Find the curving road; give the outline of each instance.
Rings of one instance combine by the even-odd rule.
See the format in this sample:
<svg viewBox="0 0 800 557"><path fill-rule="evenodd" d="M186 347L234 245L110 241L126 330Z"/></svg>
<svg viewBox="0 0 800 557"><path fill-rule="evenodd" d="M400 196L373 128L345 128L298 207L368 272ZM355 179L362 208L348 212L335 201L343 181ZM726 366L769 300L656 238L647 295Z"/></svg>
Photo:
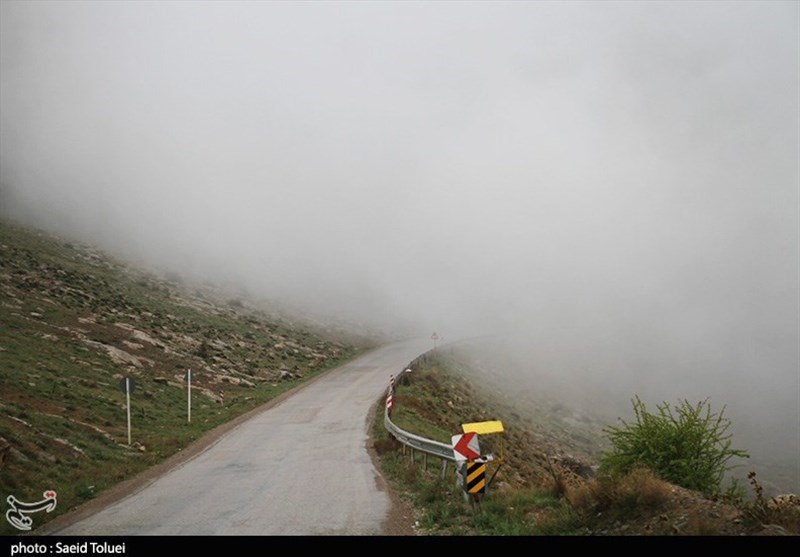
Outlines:
<svg viewBox="0 0 800 557"><path fill-rule="evenodd" d="M169 472L139 491L93 515L53 533L58 535L383 535L390 505L389 495L378 488L378 475L367 450L369 410L387 388L390 374L396 374L413 359L430 347L426 342L415 341L391 345L375 350L326 374L287 399L242 424L199 455Z"/></svg>

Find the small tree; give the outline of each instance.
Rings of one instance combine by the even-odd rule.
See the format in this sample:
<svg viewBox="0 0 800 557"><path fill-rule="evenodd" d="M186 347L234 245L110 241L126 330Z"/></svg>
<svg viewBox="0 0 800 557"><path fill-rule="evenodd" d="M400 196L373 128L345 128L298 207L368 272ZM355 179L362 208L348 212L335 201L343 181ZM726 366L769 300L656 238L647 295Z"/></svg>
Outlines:
<svg viewBox="0 0 800 557"><path fill-rule="evenodd" d="M638 467L647 467L664 480L686 488L709 494L719 493L725 473L731 469L727 462L734 457L749 458L745 451L731 448L730 421L724 417L725 406L719 413L712 412L707 399L694 405L685 400L673 407L665 402L657 405L658 413L650 413L637 395L632 401L635 415L635 423L629 423L621 419L622 427L608 427L604 429L614 448L601 457L601 468L611 473L626 473Z"/></svg>

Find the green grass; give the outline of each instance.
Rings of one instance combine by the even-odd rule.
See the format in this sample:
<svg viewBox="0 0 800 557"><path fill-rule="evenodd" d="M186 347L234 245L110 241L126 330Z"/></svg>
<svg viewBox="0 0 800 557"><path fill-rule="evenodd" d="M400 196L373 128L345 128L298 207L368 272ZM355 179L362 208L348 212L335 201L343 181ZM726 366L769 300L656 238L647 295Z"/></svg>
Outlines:
<svg viewBox="0 0 800 557"><path fill-rule="evenodd" d="M750 480L759 495L755 503L726 505L722 499L705 499L699 491L692 498L681 494L675 486L644 467L617 474L593 473L583 468L604 454L600 443L593 459L572 451L586 445L576 437L590 437L592 431L601 430L593 420L571 425L587 430L568 430L562 418L570 412L531 398L524 403L538 411L535 425L527 416L526 408L509 404L505 397L490 389L480 389L476 377L455 354L440 354L435 358L415 365L409 382L398 381L392 417L393 423L408 432L449 443L452 435L461 432L461 423L498 419L504 423L504 461L501 468L496 461L487 464L487 479L495 478L477 506L468 502L451 462L442 478L440 460L430 456L426 462L418 452L415 457L386 431L383 421L384 405L378 404L372 434L382 473L414 510L419 532L424 535L567 536L602 535L733 535L759 531L759 524L776 524L791 533L797 533L798 507L788 504L778 508L767 501L753 475ZM480 437L481 454L499 454L486 435ZM731 521L728 514L739 513L747 523Z"/></svg>
<svg viewBox="0 0 800 557"><path fill-rule="evenodd" d="M583 532L580 520L566 501L554 496L541 486L529 487L516 486L500 490L495 488L500 482L496 481L482 498L479 508L470 504L458 482L453 463L448 465L446 474L442 477L440 460L429 456L426 470L422 455L416 455L412 463L411 454L389 435L383 424L383 405L378 405L372 435L383 473L416 510L419 528L428 535L504 535L508 536L551 535L575 535ZM450 444L452 435L460 432L460 423L497 419L484 416L480 407L473 399L472 390L465 380L452 373L454 362L439 358L434 364L416 366L411 383L399 383L396 392L392 420L398 427L412 433ZM441 408L442 400L458 401L459 406L452 414L436 411ZM490 464L486 474L488 480L496 469ZM501 470L495 479L504 477Z"/></svg>
<svg viewBox="0 0 800 557"><path fill-rule="evenodd" d="M362 348L327 339L292 323L190 291L181 284L151 275L105 257L90 257L95 251L5 222L0 222L0 437L12 446L0 468L0 499L12 495L24 502L38 501L47 488L58 492L58 504L55 512L32 515L36 527L94 497L106 489L168 458L213 428L271 400L290 389L358 355ZM154 362L137 368L114 362L107 352L94 348L89 342L101 342ZM123 376L134 376L136 386L131 398L132 440L135 447L128 447L125 396L117 384ZM186 392L182 377L188 367L195 372L191 423L187 423ZM129 325L171 348L167 350L135 339L117 323ZM254 386L217 383L215 378L224 373L248 379ZM203 342L223 342L225 346L200 356L196 347ZM225 390L224 405L201 393L198 386L215 394ZM0 536L20 533L5 521L0 521ZM277 380L275 371L283 368L295 373L292 379ZM297 344L298 354L287 343Z"/></svg>

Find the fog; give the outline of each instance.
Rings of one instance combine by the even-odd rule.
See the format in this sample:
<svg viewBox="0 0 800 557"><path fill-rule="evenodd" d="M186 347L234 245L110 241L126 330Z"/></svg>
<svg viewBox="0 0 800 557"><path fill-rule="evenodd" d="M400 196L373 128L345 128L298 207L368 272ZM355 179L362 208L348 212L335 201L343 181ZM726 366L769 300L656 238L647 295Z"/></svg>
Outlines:
<svg viewBox="0 0 800 557"><path fill-rule="evenodd" d="M791 471L781 477L800 490L800 114L800 5L796 2L19 2L0 1L0 213L99 245L120 255L197 280L217 281L259 296L404 335L441 335L445 341L488 334L508 341L515 372L497 379L505 383L544 373L584 399L642 396L656 400L705 399L727 405L742 446L759 455L778 454Z"/></svg>

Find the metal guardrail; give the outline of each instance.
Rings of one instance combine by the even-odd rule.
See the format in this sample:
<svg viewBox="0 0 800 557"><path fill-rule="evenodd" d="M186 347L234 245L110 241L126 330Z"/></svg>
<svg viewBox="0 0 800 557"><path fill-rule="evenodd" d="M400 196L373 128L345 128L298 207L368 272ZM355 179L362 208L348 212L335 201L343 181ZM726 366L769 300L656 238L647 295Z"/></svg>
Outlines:
<svg viewBox="0 0 800 557"><path fill-rule="evenodd" d="M411 449L412 460L414 456L413 450L419 451L425 455L430 455L442 459L442 477L446 474L447 466L448 462L456 462L453 449L451 445L443 443L416 435L401 429L391 421L388 408L384 409L384 425L388 432L406 447ZM431 350L417 357L396 376L396 383L400 384L404 375L418 362L426 360L432 352Z"/></svg>
<svg viewBox="0 0 800 557"><path fill-rule="evenodd" d="M424 453L450 461L455 462L454 452L452 446L412 434L401 429L391 422L390 418L386 416L384 422L387 430L401 443L406 446Z"/></svg>

